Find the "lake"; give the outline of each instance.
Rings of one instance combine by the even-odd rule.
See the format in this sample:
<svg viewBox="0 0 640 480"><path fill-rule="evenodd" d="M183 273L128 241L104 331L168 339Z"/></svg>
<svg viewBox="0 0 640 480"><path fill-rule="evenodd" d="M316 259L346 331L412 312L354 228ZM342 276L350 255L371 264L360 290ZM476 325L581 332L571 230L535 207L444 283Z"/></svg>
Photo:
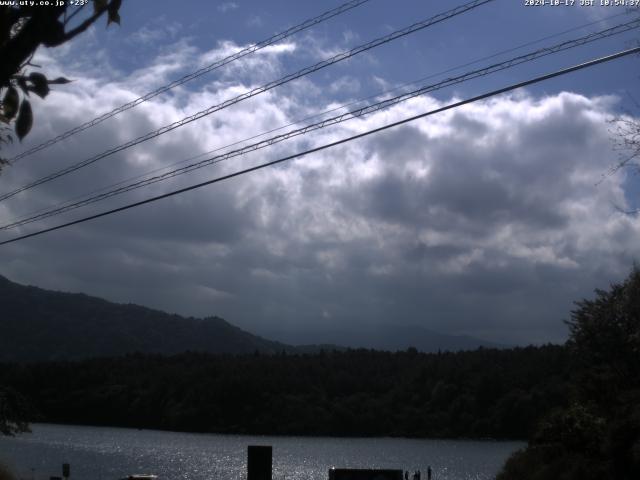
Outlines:
<svg viewBox="0 0 640 480"><path fill-rule="evenodd" d="M480 480L493 478L509 455L525 445L520 442L469 441L380 438L280 437L181 433L147 430L41 424L32 426L33 433L12 438L0 437L0 461L6 464L23 479L48 480L50 476L61 476L61 463L71 463L71 479L116 480L132 473L152 473L158 475L160 480L188 479L193 480L235 480L246 478L247 445L273 445L273 480L327 480L330 466L356 468L395 468L413 471L420 470L424 480L427 467L431 465L434 480Z"/></svg>

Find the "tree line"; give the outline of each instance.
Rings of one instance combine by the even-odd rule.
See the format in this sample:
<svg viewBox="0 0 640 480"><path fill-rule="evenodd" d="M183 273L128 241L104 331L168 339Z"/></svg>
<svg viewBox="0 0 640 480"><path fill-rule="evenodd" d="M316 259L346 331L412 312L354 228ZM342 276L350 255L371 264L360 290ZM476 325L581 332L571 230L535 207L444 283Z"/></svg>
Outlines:
<svg viewBox="0 0 640 480"><path fill-rule="evenodd" d="M482 349L467 352L427 354L411 349L396 353L366 350L331 351L314 354L288 354L218 355L190 352L172 356L144 354L69 362L25 364L1 364L0 384L11 387L28 399L37 419L49 422L204 432L260 434L474 438L527 438L538 421L551 409L565 404L569 386L568 352L565 347L549 345L506 350Z"/></svg>

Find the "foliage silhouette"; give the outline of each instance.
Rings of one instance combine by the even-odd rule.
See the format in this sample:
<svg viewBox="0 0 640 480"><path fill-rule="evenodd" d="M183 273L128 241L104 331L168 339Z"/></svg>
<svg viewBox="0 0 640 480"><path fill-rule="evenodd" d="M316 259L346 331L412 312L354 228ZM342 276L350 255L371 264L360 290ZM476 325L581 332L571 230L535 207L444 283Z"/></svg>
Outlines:
<svg viewBox="0 0 640 480"><path fill-rule="evenodd" d="M32 69L37 66L30 62L39 46L54 47L62 45L88 29L92 25L103 15L107 14L108 24L120 22L119 11L123 0L92 0L93 12L82 21L72 26L74 18L86 5L70 7L69 2L52 2L48 5L26 5L30 2L18 2L14 5L0 6L0 99L0 145L12 141L11 129L7 125L14 123L15 133L21 141L29 132L33 124L33 116L31 104L27 98L31 92L42 98L46 97L50 90L49 86L69 83L68 79L61 77L54 79L49 79L42 73ZM8 162L4 159L0 158L0 168Z"/></svg>
<svg viewBox="0 0 640 480"><path fill-rule="evenodd" d="M0 387L0 435L10 436L29 431L28 419L33 417L33 412L30 408L30 404L21 394L11 387Z"/></svg>
<svg viewBox="0 0 640 480"><path fill-rule="evenodd" d="M503 480L517 479L521 480L555 478L570 479L628 480L640 478L640 271L636 265L627 279L622 283L612 285L608 291L597 290L595 299L578 301L569 322L570 338L567 344L573 363L572 402L568 407L553 412L540 425L537 431L530 439L529 446L509 459L498 479Z"/></svg>

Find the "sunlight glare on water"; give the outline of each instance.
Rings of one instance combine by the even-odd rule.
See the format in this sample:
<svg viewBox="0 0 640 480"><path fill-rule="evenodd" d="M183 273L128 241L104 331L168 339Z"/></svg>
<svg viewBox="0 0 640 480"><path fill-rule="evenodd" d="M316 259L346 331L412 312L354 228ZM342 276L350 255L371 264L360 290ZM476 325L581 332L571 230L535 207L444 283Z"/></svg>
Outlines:
<svg viewBox="0 0 640 480"><path fill-rule="evenodd" d="M33 433L11 438L0 438L0 459L24 480L47 480L51 476L61 476L61 463L71 463L71 479L116 480L135 473L149 473L158 475L159 480L240 480L246 477L247 445L273 445L273 480L327 480L329 467L350 468L393 468L407 470L411 473L420 469L425 480L427 467L432 466L434 480L487 480L495 477L501 466L511 453L525 445L521 442L469 441L380 438L269 437L259 436L197 434L114 428L37 424L32 427Z"/></svg>

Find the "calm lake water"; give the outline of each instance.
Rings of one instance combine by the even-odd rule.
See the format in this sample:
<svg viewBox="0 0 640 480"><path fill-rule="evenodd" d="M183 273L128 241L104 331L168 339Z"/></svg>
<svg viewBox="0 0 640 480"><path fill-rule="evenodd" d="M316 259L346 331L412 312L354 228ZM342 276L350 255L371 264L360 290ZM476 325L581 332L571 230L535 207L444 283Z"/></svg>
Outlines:
<svg viewBox="0 0 640 480"><path fill-rule="evenodd" d="M160 431L40 424L32 425L33 433L11 438L0 437L0 459L23 479L48 480L50 476L61 476L61 463L71 463L71 480L116 480L132 473L152 473L158 475L160 480L213 480L240 480L246 477L246 451L248 445L273 445L274 480L327 480L330 466L357 468L395 468L424 473L431 464L435 480L492 479L511 453L525 445L520 442L425 440L385 438L349 438L279 437L177 433Z"/></svg>

